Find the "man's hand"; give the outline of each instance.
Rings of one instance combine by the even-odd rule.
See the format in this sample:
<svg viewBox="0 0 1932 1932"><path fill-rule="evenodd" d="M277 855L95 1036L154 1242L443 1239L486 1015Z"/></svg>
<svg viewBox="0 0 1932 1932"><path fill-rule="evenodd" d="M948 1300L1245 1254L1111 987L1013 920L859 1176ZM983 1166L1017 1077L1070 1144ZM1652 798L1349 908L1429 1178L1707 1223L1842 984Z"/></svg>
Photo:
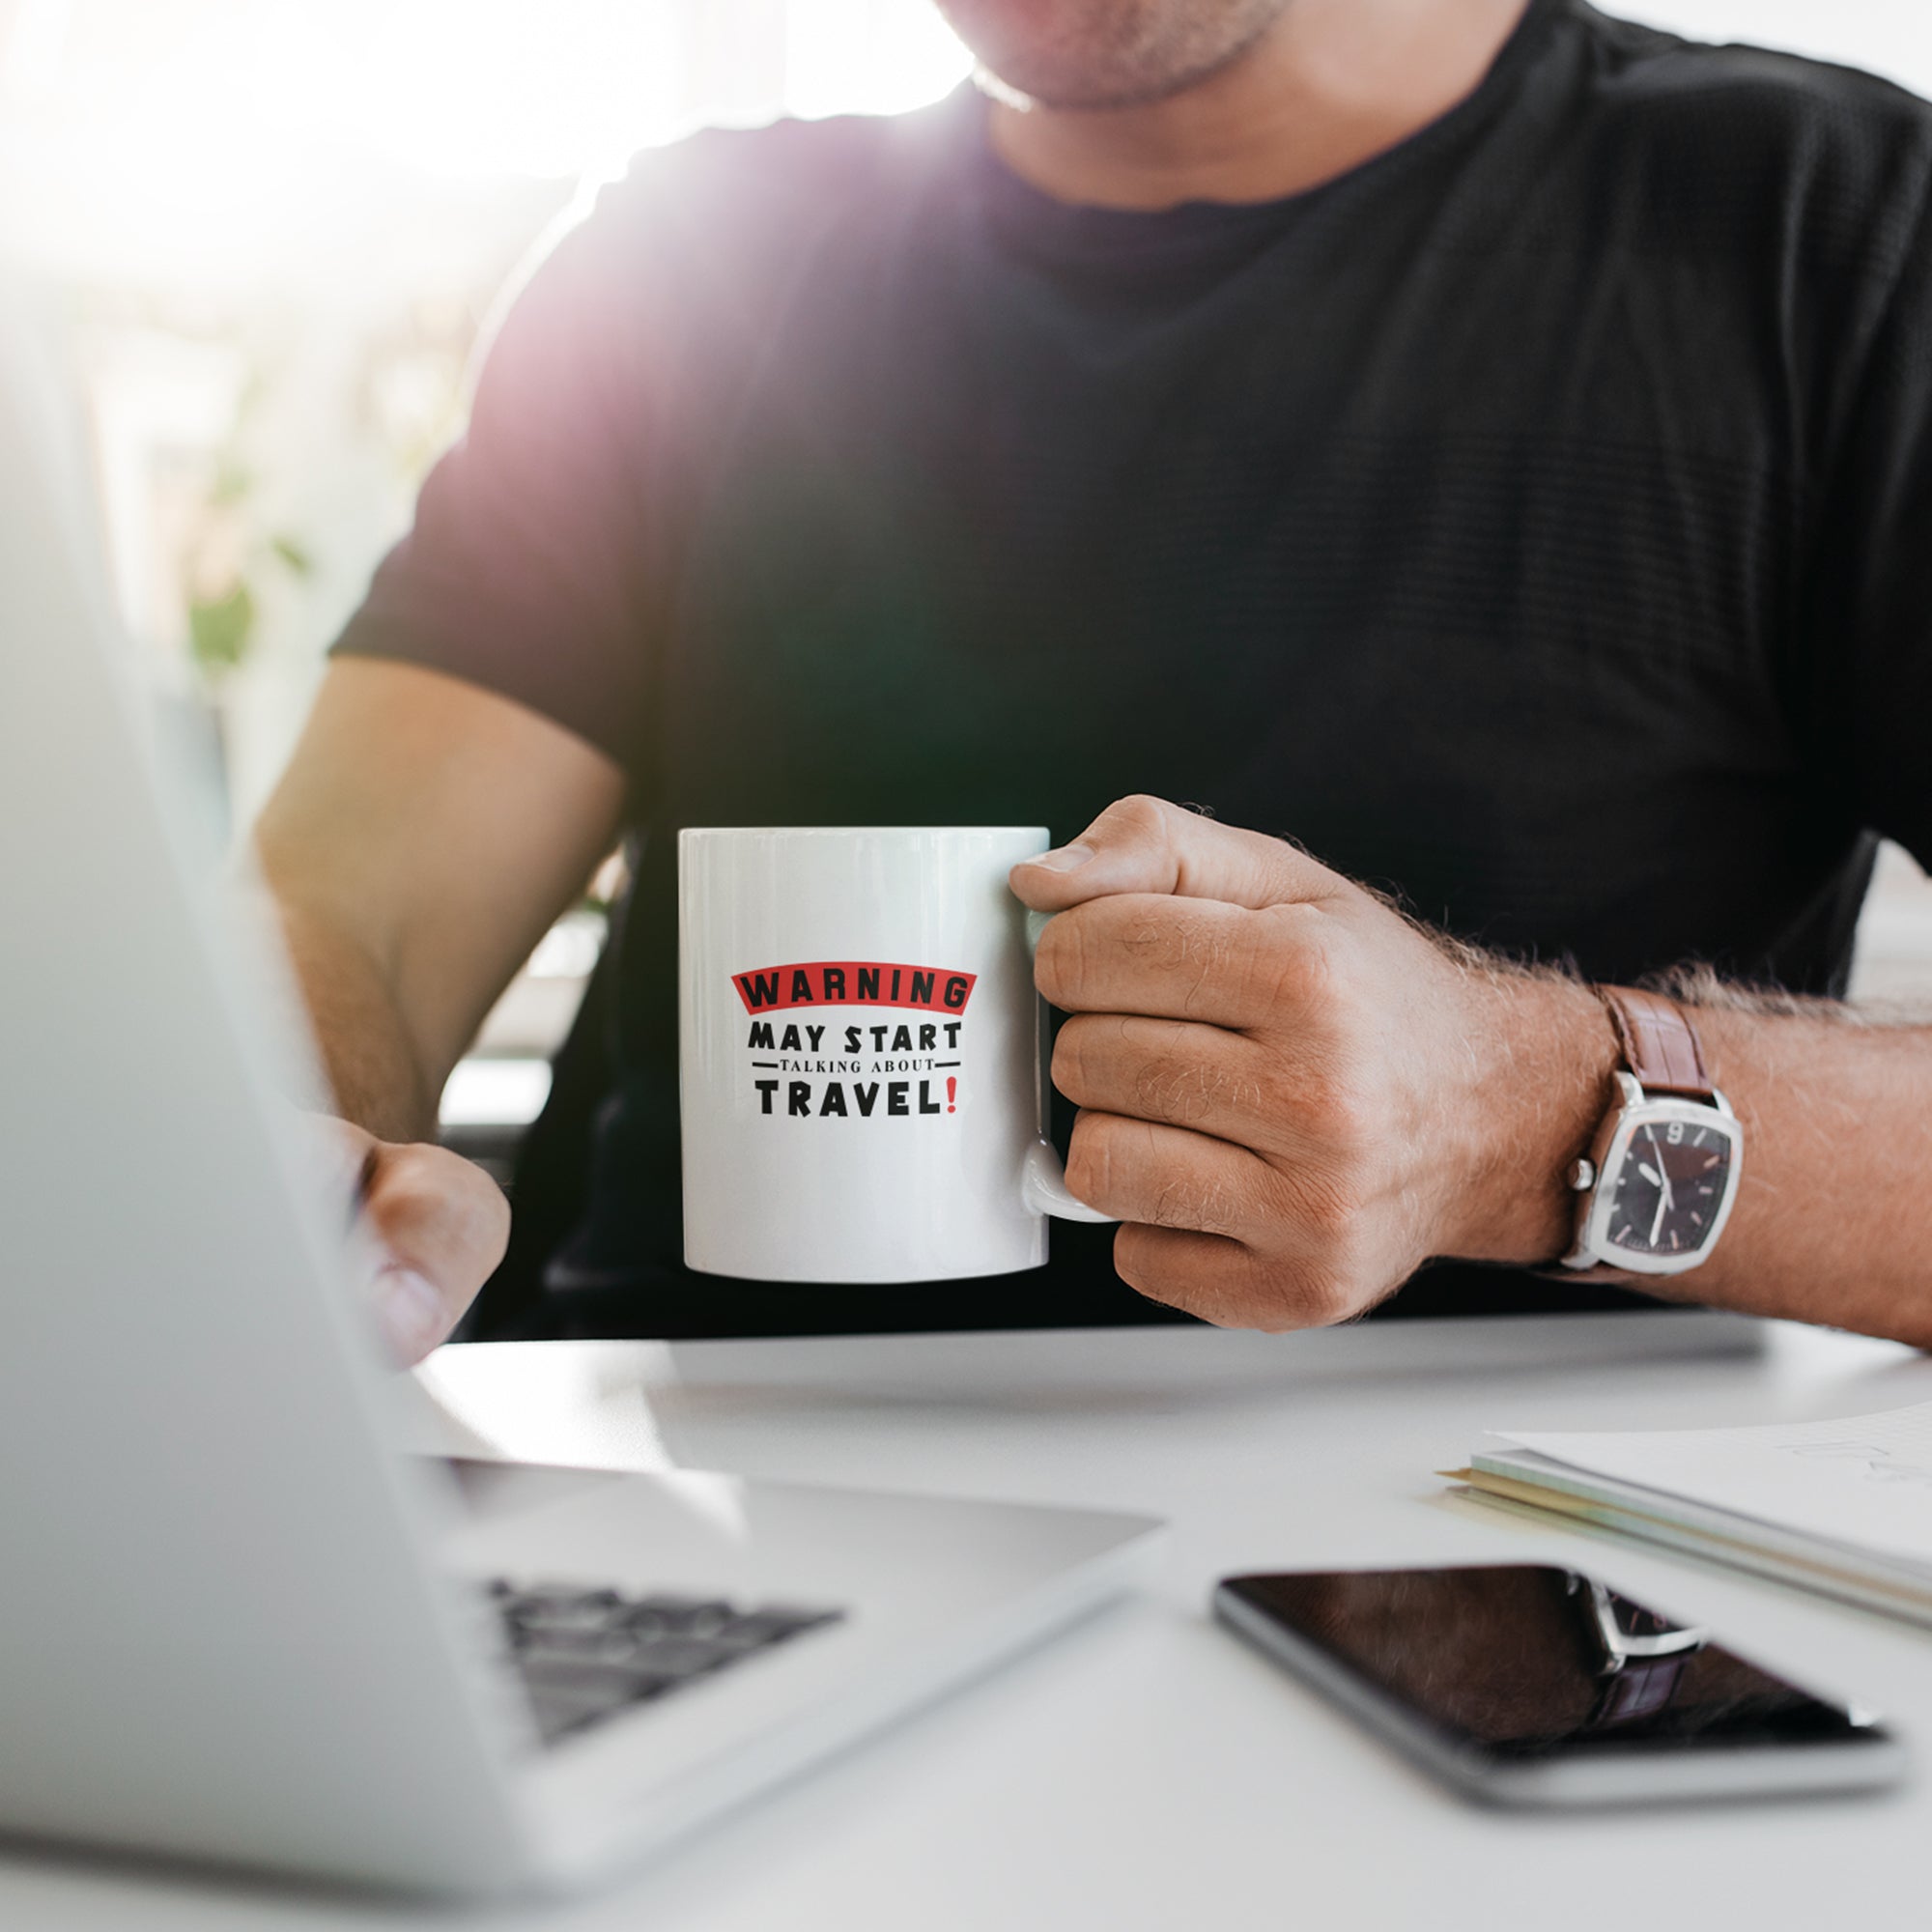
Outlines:
<svg viewBox="0 0 1932 1932"><path fill-rule="evenodd" d="M255 830L262 875L273 895L336 1108L359 1125L329 1124L359 1177L368 1221L393 1264L378 1277L377 1312L399 1357L414 1362L447 1335L506 1248L509 1206L479 1168L431 1144L439 1093L495 999L614 839L624 794L624 775L607 755L527 708L465 681L404 664L349 658L332 662L298 750Z"/></svg>
<svg viewBox="0 0 1932 1932"><path fill-rule="evenodd" d="M351 1168L362 1215L380 1257L371 1288L373 1313L399 1363L413 1366L446 1338L504 1254L510 1226L509 1205L494 1181L470 1161L434 1144L388 1144L349 1122L329 1118L321 1124Z"/></svg>
<svg viewBox="0 0 1932 1932"><path fill-rule="evenodd" d="M1279 1330L1344 1320L1367 1310L1433 1256L1548 1264L1568 1242L1570 1208L1563 1168L1587 1143L1605 1105L1615 1044L1601 1006L1585 987L1458 952L1286 841L1226 827L1144 796L1115 804L1073 844L1012 870L1013 891L1030 908L1055 914L1038 944L1036 979L1044 997L1069 1013L1053 1055L1055 1084L1082 1108L1070 1146L1066 1181L1076 1196L1122 1219L1115 1259L1122 1277L1143 1293L1218 1323Z"/></svg>

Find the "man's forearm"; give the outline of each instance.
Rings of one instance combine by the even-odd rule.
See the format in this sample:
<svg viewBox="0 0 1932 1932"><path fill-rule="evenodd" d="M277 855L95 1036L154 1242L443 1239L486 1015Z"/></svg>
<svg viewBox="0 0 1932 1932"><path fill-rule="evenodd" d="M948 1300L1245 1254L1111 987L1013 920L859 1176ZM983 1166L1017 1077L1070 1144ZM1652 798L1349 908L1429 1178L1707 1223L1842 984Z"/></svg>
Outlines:
<svg viewBox="0 0 1932 1932"><path fill-rule="evenodd" d="M1681 1276L1632 1276L1633 1285L1653 1294L1845 1327L1932 1346L1932 1027L1872 1017L1847 1006L1736 989L1700 973L1682 975L1671 990L1692 1012L1714 1078L1745 1124L1739 1201L1711 1260ZM1498 974L1492 994L1510 1009L1492 1037L1512 1043L1503 1075L1513 1091L1494 1110L1518 1129L1499 1136L1515 1172L1494 1170L1478 1195L1475 1237L1451 1249L1469 1258L1548 1266L1569 1240L1577 1202L1561 1179L1611 1101L1607 1068L1616 1060L1607 1015L1576 982Z"/></svg>
<svg viewBox="0 0 1932 1932"><path fill-rule="evenodd" d="M1676 1296L1854 1329L1928 1347L1932 1340L1932 1026L1873 1023L1850 1009L1786 1012L1751 1010L1747 1000L1733 1000L1720 1007L1699 1006L1694 1014L1714 1077L1742 1119L1745 1134L1740 1191L1732 1217L1708 1264L1675 1280L1667 1292Z"/></svg>
<svg viewBox="0 0 1932 1932"><path fill-rule="evenodd" d="M343 1125L334 1136L358 1163L362 1214L384 1256L376 1302L399 1359L412 1362L444 1338L506 1250L510 1211L501 1191L481 1168L435 1143L440 1089L496 999L615 837L626 790L621 767L567 729L479 685L410 665L348 656L331 661L299 745L254 829L260 879L272 896Z"/></svg>
<svg viewBox="0 0 1932 1932"><path fill-rule="evenodd" d="M340 1114L386 1142L415 1142L435 1139L440 1085L411 1038L396 997L375 959L325 917L281 897L277 904L291 962L311 1019L317 1047Z"/></svg>

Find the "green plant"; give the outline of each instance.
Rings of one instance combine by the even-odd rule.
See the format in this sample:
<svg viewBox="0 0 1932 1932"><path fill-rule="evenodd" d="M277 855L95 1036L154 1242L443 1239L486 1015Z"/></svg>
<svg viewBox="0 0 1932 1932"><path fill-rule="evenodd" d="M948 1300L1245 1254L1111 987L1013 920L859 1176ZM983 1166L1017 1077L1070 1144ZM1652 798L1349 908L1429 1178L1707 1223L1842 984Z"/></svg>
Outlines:
<svg viewBox="0 0 1932 1932"><path fill-rule="evenodd" d="M262 570L278 568L302 581L313 575L314 559L299 539L286 530L258 533L255 528L258 478L242 457L241 443L261 399L264 383L258 374L243 387L226 443L214 454L211 477L184 558L183 578L188 652L198 676L212 690L246 664L254 640L259 615L258 586Z"/></svg>

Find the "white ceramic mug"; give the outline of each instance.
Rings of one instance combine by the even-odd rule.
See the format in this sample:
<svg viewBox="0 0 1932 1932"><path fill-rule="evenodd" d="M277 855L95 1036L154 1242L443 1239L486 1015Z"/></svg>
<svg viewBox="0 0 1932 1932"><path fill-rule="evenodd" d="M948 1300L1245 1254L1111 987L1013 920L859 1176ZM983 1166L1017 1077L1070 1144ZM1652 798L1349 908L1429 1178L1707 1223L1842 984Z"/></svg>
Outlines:
<svg viewBox="0 0 1932 1932"><path fill-rule="evenodd" d="M1026 914L1007 886L1009 867L1048 848L1043 828L685 829L679 838L680 1052L685 1263L695 1270L768 1281L890 1283L991 1275L1040 1265L1047 1258L1046 1216L1106 1221L1067 1192L1058 1155L1046 1138L1042 1008L1034 985Z"/></svg>

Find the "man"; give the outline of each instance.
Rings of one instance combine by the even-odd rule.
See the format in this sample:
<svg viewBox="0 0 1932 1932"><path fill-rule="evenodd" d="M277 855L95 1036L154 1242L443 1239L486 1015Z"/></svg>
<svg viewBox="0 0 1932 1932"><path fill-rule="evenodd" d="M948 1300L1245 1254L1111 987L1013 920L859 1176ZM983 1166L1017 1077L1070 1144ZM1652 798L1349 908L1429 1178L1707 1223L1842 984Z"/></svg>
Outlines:
<svg viewBox="0 0 1932 1932"><path fill-rule="evenodd" d="M569 1208L542 1258L540 1326L665 1334L1196 1316L1277 1329L1396 1305L1585 1304L1605 1291L1560 1277L1579 1197L1609 1213L1583 1263L1671 1295L1930 1340L1932 1032L1861 1025L1835 1006L1878 833L1932 854L1922 727L1931 714L1932 109L1868 77L1772 54L1699 47L1547 0L949 0L987 81L921 116L707 135L641 165L537 270L493 345L471 419L343 640L259 844L390 1254L384 1316L405 1357L443 1336L502 1253L508 1216L487 1182L427 1142L440 1085L501 985L621 831L636 877L561 1087L585 1089L538 1152ZM1013 880L1029 906L1059 912L1038 954L1041 990L1065 1011L1054 1079L1078 1107L1067 1176L1121 1231L1056 1229L1054 1267L998 1281L826 1292L692 1277L678 1261L672 835L680 823L1047 822L1064 834L1091 828ZM1694 1108L1619 1154L1620 1070ZM1592 990L1675 971L1680 1003L1613 1014ZM1707 1246L1732 1165L1744 1177L1729 1225ZM1742 1122L1740 1166L1711 1092Z"/></svg>

